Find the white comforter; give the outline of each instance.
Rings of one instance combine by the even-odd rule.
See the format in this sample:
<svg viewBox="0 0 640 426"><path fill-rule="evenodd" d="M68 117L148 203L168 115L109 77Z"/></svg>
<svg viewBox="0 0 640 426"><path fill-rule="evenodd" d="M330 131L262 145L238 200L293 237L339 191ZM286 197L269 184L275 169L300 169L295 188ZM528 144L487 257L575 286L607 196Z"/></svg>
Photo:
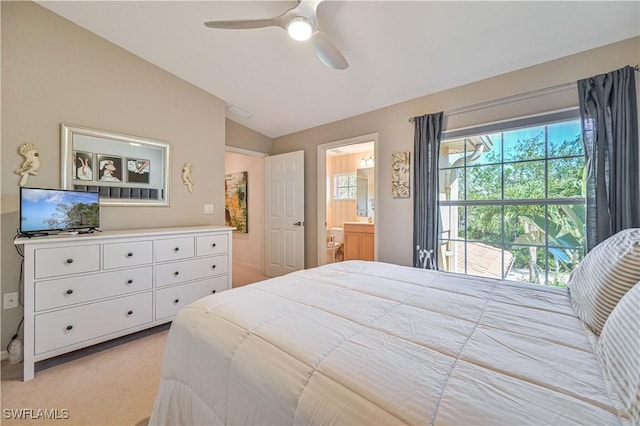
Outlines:
<svg viewBox="0 0 640 426"><path fill-rule="evenodd" d="M269 425L328 424L451 424L460 425L483 424L620 424L592 349L592 338L574 314L566 291L503 281L468 277L374 262L349 261L298 272L201 299L179 313L172 326L167 340L161 384L149 424L258 424Z"/></svg>

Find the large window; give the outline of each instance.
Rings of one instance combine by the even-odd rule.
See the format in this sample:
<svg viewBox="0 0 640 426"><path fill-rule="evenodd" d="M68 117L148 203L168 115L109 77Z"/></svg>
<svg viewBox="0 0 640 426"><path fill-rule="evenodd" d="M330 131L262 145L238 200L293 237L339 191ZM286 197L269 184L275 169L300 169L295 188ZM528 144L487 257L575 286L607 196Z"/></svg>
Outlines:
<svg viewBox="0 0 640 426"><path fill-rule="evenodd" d="M440 175L440 207L442 229L439 259L440 269L452 272L523 281L554 286L565 286L570 272L582 258L584 253L585 215L584 151L579 120L573 119L567 121L540 124L511 130L502 129L475 136L450 138L442 141L439 161Z"/></svg>

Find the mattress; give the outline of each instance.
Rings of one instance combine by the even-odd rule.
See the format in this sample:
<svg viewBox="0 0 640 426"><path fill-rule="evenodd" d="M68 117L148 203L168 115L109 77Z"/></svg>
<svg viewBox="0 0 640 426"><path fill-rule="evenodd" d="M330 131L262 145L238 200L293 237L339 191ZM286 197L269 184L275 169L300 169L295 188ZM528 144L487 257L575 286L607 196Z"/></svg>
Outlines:
<svg viewBox="0 0 640 426"><path fill-rule="evenodd" d="M313 424L432 424L445 425L498 424L513 425L536 424L621 424L592 348L595 338L575 315L566 290L406 267L376 262L347 261L301 271L207 297L181 310L171 326L165 349L161 382L149 424L253 424L276 425Z"/></svg>

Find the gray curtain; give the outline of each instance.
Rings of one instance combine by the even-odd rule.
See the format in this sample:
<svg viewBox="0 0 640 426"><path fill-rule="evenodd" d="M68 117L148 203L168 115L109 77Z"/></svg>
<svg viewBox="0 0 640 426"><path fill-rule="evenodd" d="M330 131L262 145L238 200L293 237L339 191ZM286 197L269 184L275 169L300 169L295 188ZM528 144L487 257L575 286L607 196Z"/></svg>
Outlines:
<svg viewBox="0 0 640 426"><path fill-rule="evenodd" d="M437 263L438 259L437 252L439 232L439 211L438 200L439 196L438 179L438 160L441 137L443 112L414 117L415 130L414 135L414 183L413 187L414 211L413 241L414 255L413 266L430 269L438 269Z"/></svg>
<svg viewBox="0 0 640 426"><path fill-rule="evenodd" d="M634 68L628 66L621 69L578 81L578 87L583 139L585 147L587 179L586 250L588 251L600 242L621 230L632 227L640 227L640 176L637 107Z"/></svg>

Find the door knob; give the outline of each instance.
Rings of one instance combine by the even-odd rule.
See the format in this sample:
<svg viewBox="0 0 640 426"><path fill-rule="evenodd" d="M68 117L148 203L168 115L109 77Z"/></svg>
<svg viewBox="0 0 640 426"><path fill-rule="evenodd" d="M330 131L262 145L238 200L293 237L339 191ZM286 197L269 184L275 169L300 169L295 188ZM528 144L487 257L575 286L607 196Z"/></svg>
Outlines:
<svg viewBox="0 0 640 426"><path fill-rule="evenodd" d="M298 227L303 225L303 222L299 221L297 222L292 225L297 226L298 226Z"/></svg>

